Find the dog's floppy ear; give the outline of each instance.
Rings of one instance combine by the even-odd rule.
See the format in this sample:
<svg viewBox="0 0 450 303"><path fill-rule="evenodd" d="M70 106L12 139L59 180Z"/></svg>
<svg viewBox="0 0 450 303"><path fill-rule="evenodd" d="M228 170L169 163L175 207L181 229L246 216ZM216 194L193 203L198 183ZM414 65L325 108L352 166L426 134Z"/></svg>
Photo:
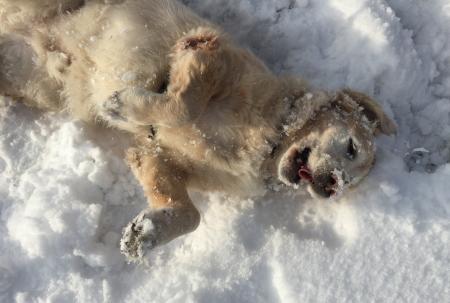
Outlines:
<svg viewBox="0 0 450 303"><path fill-rule="evenodd" d="M362 112L367 118L371 122L376 124L375 135L379 134L380 132L386 135L391 135L396 134L396 126L394 122L389 118L378 103L368 96L362 93L348 89L342 91L343 94L348 96L362 108Z"/></svg>

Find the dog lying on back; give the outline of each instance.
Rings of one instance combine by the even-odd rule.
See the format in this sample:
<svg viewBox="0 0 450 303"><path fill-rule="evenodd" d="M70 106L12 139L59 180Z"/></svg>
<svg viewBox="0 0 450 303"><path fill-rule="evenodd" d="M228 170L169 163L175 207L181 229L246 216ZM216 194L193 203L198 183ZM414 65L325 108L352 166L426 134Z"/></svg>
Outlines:
<svg viewBox="0 0 450 303"><path fill-rule="evenodd" d="M86 0L0 0L0 93L43 109L68 111L76 118L95 123L103 123L128 132L136 138L134 147L127 152L127 160L144 190L150 205L125 228L121 244L121 251L132 260L139 259L150 249L196 229L200 221L200 215L188 195L188 189L251 195L263 193L266 189L281 186L296 190L305 186L314 196L329 197L359 182L369 171L375 160L374 137L381 133L394 134L395 126L378 104L366 95L348 89L334 93L313 90L300 78L278 77L271 73L264 64L249 51L238 46L218 27L202 19L178 2L170 0L126 0L120 1Z"/></svg>

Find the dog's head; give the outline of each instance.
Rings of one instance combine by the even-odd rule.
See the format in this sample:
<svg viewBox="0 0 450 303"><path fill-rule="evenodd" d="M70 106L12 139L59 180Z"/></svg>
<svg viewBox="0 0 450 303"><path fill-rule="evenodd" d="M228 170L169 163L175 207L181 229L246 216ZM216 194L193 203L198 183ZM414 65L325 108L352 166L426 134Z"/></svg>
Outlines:
<svg viewBox="0 0 450 303"><path fill-rule="evenodd" d="M329 104L321 109L300 129L293 132L283 142L277 164L278 178L285 184L296 187L301 183L307 183L309 192L314 196L325 197L330 197L341 191L346 187L353 186L363 179L369 172L375 160L375 145L374 140L377 135L381 133L388 135L395 133L396 129L394 124L387 116L379 105L366 95L349 90L345 90L338 93Z"/></svg>

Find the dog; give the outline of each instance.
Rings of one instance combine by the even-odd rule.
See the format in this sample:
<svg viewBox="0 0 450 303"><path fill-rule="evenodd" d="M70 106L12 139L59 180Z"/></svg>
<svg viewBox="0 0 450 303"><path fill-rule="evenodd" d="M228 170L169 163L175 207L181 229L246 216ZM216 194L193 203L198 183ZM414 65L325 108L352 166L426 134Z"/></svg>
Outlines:
<svg viewBox="0 0 450 303"><path fill-rule="evenodd" d="M134 145L127 153L126 159L148 198L149 206L125 227L120 245L121 251L131 260L140 260L148 250L195 230L200 221L200 215L189 197L188 190L221 191L233 194L256 195L282 187L308 191L314 196L328 198L359 183L369 172L375 161L375 137L381 134L390 135L395 133L395 124L375 101L365 94L348 89L335 92L327 92L312 88L300 77L276 76L250 51L239 46L219 27L201 18L180 3L173 0L41 0L0 0L0 93L41 109L69 111L74 118L123 130L134 138Z"/></svg>

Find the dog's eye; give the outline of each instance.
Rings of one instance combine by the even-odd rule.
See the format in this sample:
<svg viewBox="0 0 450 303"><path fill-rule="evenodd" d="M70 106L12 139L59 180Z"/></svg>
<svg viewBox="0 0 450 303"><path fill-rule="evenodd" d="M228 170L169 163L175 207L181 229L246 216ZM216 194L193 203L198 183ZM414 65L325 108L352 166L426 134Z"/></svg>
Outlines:
<svg viewBox="0 0 450 303"><path fill-rule="evenodd" d="M349 160L354 160L357 156L357 152L358 154L357 148L352 138L350 138L348 144L347 148L346 155Z"/></svg>

